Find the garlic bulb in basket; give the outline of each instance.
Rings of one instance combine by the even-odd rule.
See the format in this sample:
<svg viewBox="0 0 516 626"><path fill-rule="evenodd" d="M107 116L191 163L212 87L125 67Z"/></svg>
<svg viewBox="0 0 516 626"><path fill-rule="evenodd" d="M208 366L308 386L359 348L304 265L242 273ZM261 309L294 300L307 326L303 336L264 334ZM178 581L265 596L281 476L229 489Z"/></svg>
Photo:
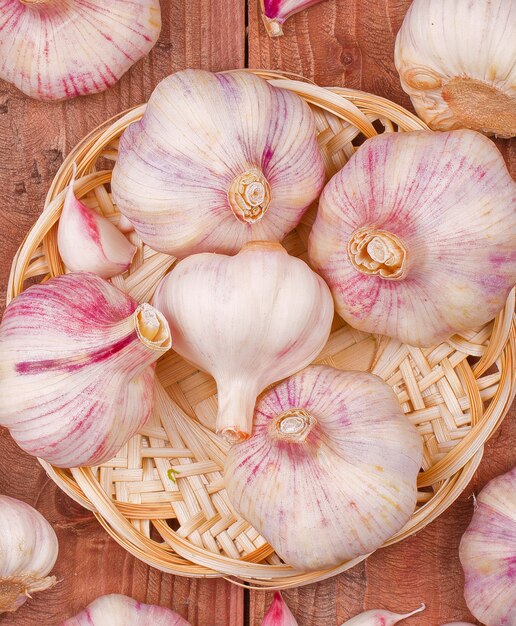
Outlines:
<svg viewBox="0 0 516 626"><path fill-rule="evenodd" d="M30 287L11 302L5 312L0 328L0 377L2 385L0 396L0 424L8 428L18 445L29 453L61 467L70 467L99 464L113 457L129 438L143 426L152 411L154 368L155 361L171 346L168 324L162 315L148 304L138 305L133 299L96 275L85 273L73 273L54 278L43 284Z"/></svg>
<svg viewBox="0 0 516 626"><path fill-rule="evenodd" d="M116 594L112 594L99 597L94 601L83 611L76 616L62 622L60 626L191 626L188 622L179 615L168 608L140 603L127 596Z"/></svg>
<svg viewBox="0 0 516 626"><path fill-rule="evenodd" d="M286 563L301 571L332 567L374 550L395 533L408 521L416 505L416 481L422 458L422 445L417 431L405 417L391 388L375 375L359 372L346 372L323 366L311 366L291 377L263 395L256 405L253 436L247 441L232 447L227 456L224 475L227 493L235 509L263 535Z"/></svg>
<svg viewBox="0 0 516 626"><path fill-rule="evenodd" d="M48 589L56 583L55 576L48 576L56 561L58 554L58 543L54 530L40 513L25 502L0 494L0 613L16 611L34 593Z"/></svg>
<svg viewBox="0 0 516 626"><path fill-rule="evenodd" d="M271 37L275 37L283 35L283 23L289 18L295 14L323 1L321 0L261 0L262 18L267 32Z"/></svg>
<svg viewBox="0 0 516 626"><path fill-rule="evenodd" d="M124 73L137 61L146 55L157 41L161 27L159 0L68 0L0 0L0 77L12 83L27 95L40 100L60 100L103 91L115 84Z"/></svg>
<svg viewBox="0 0 516 626"><path fill-rule="evenodd" d="M332 290L337 311L346 321L359 330L391 336L411 345L430 346L447 339L456 332L470 330L490 320L499 312L516 280L516 185L509 175L502 156L491 141L475 131L461 130L444 133L425 131L382 134L366 141L325 187L320 200L318 213L309 241L309 256Z"/></svg>
<svg viewBox="0 0 516 626"><path fill-rule="evenodd" d="M298 626L298 624L284 600L280 592L276 591L274 594L274 599L263 619L261 626Z"/></svg>
<svg viewBox="0 0 516 626"><path fill-rule="evenodd" d="M465 127L502 137L516 136L516 20L515 0L414 0L397 35L395 50L395 63L400 76L403 89L408 93L419 116L435 130L446 130Z"/></svg>
<svg viewBox="0 0 516 626"><path fill-rule="evenodd" d="M425 610L426 606L423 603L420 607L408 613L400 614L381 609L368 610L354 617L342 624L342 626L392 626L405 619Z"/></svg>
<svg viewBox="0 0 516 626"><path fill-rule="evenodd" d="M154 249L182 258L197 252L235 253L249 240L279 241L297 225L306 209L318 195L324 183L324 166L316 139L314 118L308 106L298 95L271 86L263 79L244 71L216 74L198 70L184 70L166 78L154 90L141 121L131 125L121 137L119 155L114 169L112 183L113 195L119 209L133 224L140 237Z"/></svg>
<svg viewBox="0 0 516 626"><path fill-rule="evenodd" d="M268 385L297 371L310 363L322 349L329 335L333 316L333 304L329 290L324 281L301 260L289 255L280 244L264 242L250 242L234 257L211 254L194 255L180 262L160 284L152 302L168 319L174 339L174 348L180 355L214 377L217 383L218 399L217 431L229 440L236 441L248 437L252 429L253 413L257 395Z"/></svg>
<svg viewBox="0 0 516 626"><path fill-rule="evenodd" d="M490 481L476 499L476 508L471 522L461 540L459 555L465 577L465 599L471 613L486 626L514 626L516 622L516 467L509 472Z"/></svg>

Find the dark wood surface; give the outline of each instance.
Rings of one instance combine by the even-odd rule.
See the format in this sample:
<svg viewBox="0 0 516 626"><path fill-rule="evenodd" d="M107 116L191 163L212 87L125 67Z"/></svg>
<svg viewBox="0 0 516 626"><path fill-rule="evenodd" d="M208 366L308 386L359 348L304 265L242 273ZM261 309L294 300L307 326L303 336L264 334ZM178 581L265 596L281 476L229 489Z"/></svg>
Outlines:
<svg viewBox="0 0 516 626"><path fill-rule="evenodd" d="M68 150L91 129L118 112L147 99L156 83L169 73L189 66L217 70L244 66L280 69L301 74L323 85L341 85L371 91L411 108L409 98L402 92L392 59L395 36L411 0L328 0L293 18L285 26L285 36L277 40L268 39L259 17L257 0L161 0L164 26L158 43L147 59L140 62L109 92L58 104L35 102L0 80L0 297L3 303L11 260L23 237L40 213L47 188ZM26 501L41 511L56 529L61 547L55 571L60 583L53 589L37 596L14 614L0 617L1 626L55 626L101 594L116 592L176 609L195 626L258 626L273 596L269 592L245 592L223 580L195 580L166 575L133 558L105 534L92 515L68 498L48 479L36 460L19 451L5 430L0 429L0 492ZM487 445L484 458L475 478L455 504L433 524L401 544L382 550L349 572L328 581L283 593L300 626L336 626L365 609L381 607L399 611L413 609L424 600L428 611L405 622L411 626L438 626L450 621L471 619L462 596L463 581L457 550L460 538L469 522L473 508L471 496L491 478L515 466L516 416L514 409ZM516 143L498 142L512 172L516 174Z"/></svg>

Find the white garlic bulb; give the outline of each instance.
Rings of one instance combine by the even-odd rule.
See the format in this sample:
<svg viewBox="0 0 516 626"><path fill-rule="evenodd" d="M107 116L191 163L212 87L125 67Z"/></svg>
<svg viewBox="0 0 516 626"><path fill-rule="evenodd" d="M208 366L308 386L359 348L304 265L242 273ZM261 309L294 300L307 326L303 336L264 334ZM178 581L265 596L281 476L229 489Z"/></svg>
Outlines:
<svg viewBox="0 0 516 626"><path fill-rule="evenodd" d="M132 223L143 240L154 249L182 258L200 252L235 253L249 240L279 241L298 224L304 212L317 197L324 183L324 166L316 139L314 118L308 106L297 94L271 86L263 79L244 71L215 74L199 70L185 70L168 77L157 86L150 99L142 120L131 125L121 136L119 154L113 173L112 185L113 195L119 209Z"/></svg>
<svg viewBox="0 0 516 626"><path fill-rule="evenodd" d="M178 614L167 608L159 606L140 603L127 596L116 594L112 594L99 597L94 601L83 611L76 616L62 622L59 626L190 626L190 624Z"/></svg>
<svg viewBox="0 0 516 626"><path fill-rule="evenodd" d="M490 320L499 312L516 280L516 187L497 148L489 139L474 131L461 130L444 133L425 131L382 134L366 141L325 187L320 200L318 213L309 240L309 257L329 285L339 314L354 327L362 331L388 335L408 344L427 347L449 338L454 333L473 329Z"/></svg>
<svg viewBox="0 0 516 626"><path fill-rule="evenodd" d="M51 526L41 514L26 503L0 494L0 613L15 611L34 593L48 589L56 583L55 576L48 576L56 561L58 553L58 544L56 535Z"/></svg>
<svg viewBox="0 0 516 626"><path fill-rule="evenodd" d="M115 84L132 65L147 54L156 42L161 28L161 18L159 0L75 0L0 0L0 77L12 83L27 95L40 100L60 100L103 91Z"/></svg>
<svg viewBox="0 0 516 626"><path fill-rule="evenodd" d="M71 273L28 288L9 304L0 325L0 377L3 383L0 398L0 424L8 428L18 445L27 452L60 467L74 467L84 465L97 465L113 457L118 451L147 421L153 406L153 383L155 362L171 345L169 327L163 316L148 304L138 305L133 299L96 275L84 273Z"/></svg>
<svg viewBox="0 0 516 626"><path fill-rule="evenodd" d="M287 376L309 364L323 348L329 335L333 316L333 304L329 290L324 281L301 260L288 254L281 245L267 242L250 242L234 257L206 253L192 256L180 262L160 284L152 302L167 317L174 339L174 348L180 355L214 377L217 383L218 399L217 431L232 442L248 437L251 432L256 397L266 386Z"/></svg>
<svg viewBox="0 0 516 626"><path fill-rule="evenodd" d="M459 555L465 577L465 598L469 609L476 619L486 626L514 626L516 622L516 467L509 472L490 481L477 497L475 511L471 522L461 540Z"/></svg>
<svg viewBox="0 0 516 626"><path fill-rule="evenodd" d="M346 372L323 366L311 366L289 378L261 396L256 406L253 436L248 440L231 448L226 460L224 476L227 493L235 509L263 535L286 563L301 571L332 567L376 549L408 521L416 506L416 481L422 458L422 444L416 429L405 417L392 389L377 376L360 372Z"/></svg>
<svg viewBox="0 0 516 626"><path fill-rule="evenodd" d="M275 37L283 35L283 25L286 20L295 14L323 1L321 0L261 0L262 18L267 32L271 37Z"/></svg>
<svg viewBox="0 0 516 626"><path fill-rule="evenodd" d="M379 609L370 610L362 613L354 617L342 624L342 626L393 626L403 620L425 610L426 607L423 603L420 607L411 612L403 614L394 613L390 611Z"/></svg>
<svg viewBox="0 0 516 626"><path fill-rule="evenodd" d="M274 599L263 619L261 626L298 626L298 624L284 600L280 592L276 591L274 594Z"/></svg>
<svg viewBox="0 0 516 626"><path fill-rule="evenodd" d="M516 12L513 0L414 0L397 35L395 50L395 62L403 88L410 96L418 115L435 130L448 130L465 127L502 137L516 136Z"/></svg>

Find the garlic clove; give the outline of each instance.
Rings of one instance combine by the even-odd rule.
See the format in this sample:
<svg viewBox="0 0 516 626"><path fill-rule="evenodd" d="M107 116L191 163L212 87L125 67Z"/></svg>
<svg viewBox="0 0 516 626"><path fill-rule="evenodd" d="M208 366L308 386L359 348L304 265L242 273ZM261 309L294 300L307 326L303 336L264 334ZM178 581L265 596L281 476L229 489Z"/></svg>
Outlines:
<svg viewBox="0 0 516 626"><path fill-rule="evenodd" d="M264 617L261 626L298 626L298 624L284 600L280 592L276 591L274 594L274 598L272 603Z"/></svg>
<svg viewBox="0 0 516 626"><path fill-rule="evenodd" d="M263 21L268 34L272 37L277 37L283 35L283 25L286 20L295 14L323 1L321 0L261 0L262 14Z"/></svg>
<svg viewBox="0 0 516 626"><path fill-rule="evenodd" d="M77 199L74 193L76 169L74 164L73 176L67 191L58 227L58 247L60 255L67 268L73 272L92 272L104 278L110 278L128 270L137 248L106 218L90 209Z"/></svg>
<svg viewBox="0 0 516 626"><path fill-rule="evenodd" d="M420 607L411 612L403 614L393 613L393 612L381 609L370 610L358 615L342 624L342 626L393 626L399 622L407 618L425 610L426 606L423 603Z"/></svg>
<svg viewBox="0 0 516 626"><path fill-rule="evenodd" d="M103 91L115 84L130 67L148 53L157 41L161 27L161 17L159 0L110 0L109 4L102 0L66 0L0 0L0 76L31 97L42 100L61 100Z"/></svg>

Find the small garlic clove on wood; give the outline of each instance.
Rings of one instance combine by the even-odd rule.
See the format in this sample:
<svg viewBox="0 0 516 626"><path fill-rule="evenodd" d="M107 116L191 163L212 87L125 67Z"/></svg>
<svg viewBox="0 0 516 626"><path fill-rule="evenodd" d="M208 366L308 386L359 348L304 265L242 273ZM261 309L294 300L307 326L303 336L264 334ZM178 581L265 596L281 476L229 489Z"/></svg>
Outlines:
<svg viewBox="0 0 516 626"><path fill-rule="evenodd" d="M423 603L420 607L411 612L403 614L393 613L393 612L381 609L370 610L356 616L342 624L342 626L392 626L405 619L425 610L426 606Z"/></svg>
<svg viewBox="0 0 516 626"><path fill-rule="evenodd" d="M48 576L58 558L58 544L56 534L50 525L40 513L26 503L0 494L0 613L16 611L32 594L51 588L56 582L55 576Z"/></svg>
<svg viewBox="0 0 516 626"><path fill-rule="evenodd" d="M298 626L298 624L284 600L280 592L276 591L274 594L274 599L263 619L261 626Z"/></svg>
<svg viewBox="0 0 516 626"><path fill-rule="evenodd" d="M286 20L295 14L323 1L324 0L261 0L262 17L267 33L272 37L277 37L283 35L283 25Z"/></svg>
<svg viewBox="0 0 516 626"><path fill-rule="evenodd" d="M59 253L66 267L73 272L91 272L107 279L127 271L137 248L121 233L119 229L103 216L90 209L77 199L74 192L76 169L74 165L74 172L65 199L58 227L58 245Z"/></svg>

